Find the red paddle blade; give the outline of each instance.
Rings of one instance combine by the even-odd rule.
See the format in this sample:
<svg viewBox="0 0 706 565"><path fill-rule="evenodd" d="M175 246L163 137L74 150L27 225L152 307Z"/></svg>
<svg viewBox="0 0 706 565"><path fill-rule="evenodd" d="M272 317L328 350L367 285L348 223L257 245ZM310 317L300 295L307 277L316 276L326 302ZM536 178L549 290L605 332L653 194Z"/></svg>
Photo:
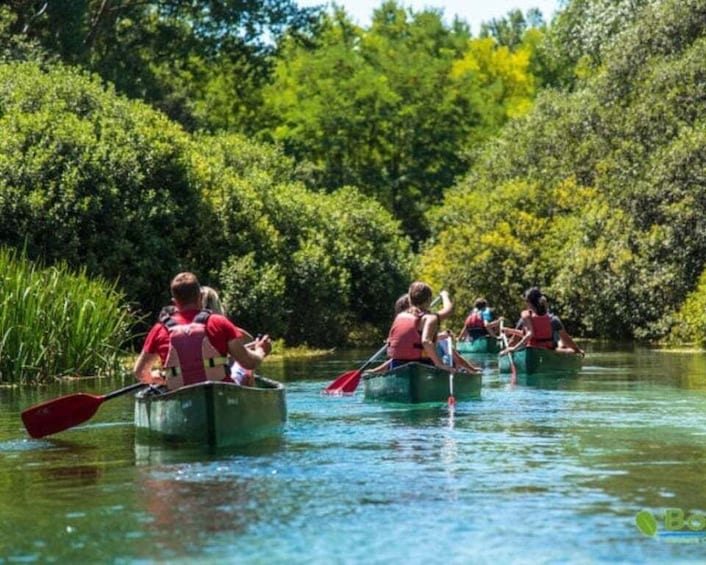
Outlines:
<svg viewBox="0 0 706 565"><path fill-rule="evenodd" d="M323 392L326 394L349 394L355 392L360 380L362 373L360 369L344 373L333 381L332 383L325 388Z"/></svg>
<svg viewBox="0 0 706 565"><path fill-rule="evenodd" d="M77 393L44 402L24 410L21 414L22 421L31 437L39 438L65 430L84 422L91 418L105 399L104 397L81 393Z"/></svg>

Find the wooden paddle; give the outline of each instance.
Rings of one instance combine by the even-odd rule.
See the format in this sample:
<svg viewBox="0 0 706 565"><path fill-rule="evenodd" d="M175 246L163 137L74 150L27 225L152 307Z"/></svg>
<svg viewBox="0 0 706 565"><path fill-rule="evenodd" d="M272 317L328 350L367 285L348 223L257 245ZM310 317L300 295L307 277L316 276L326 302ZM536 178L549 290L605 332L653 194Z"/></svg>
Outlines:
<svg viewBox="0 0 706 565"><path fill-rule="evenodd" d="M32 406L21 413L22 421L31 437L38 438L60 432L84 422L91 418L104 401L117 397L148 385L142 382L138 382L101 396L82 393L70 394Z"/></svg>
<svg viewBox="0 0 706 565"><path fill-rule="evenodd" d="M508 351L509 345L506 333L504 332L504 328L502 320L500 326L500 331L506 352L508 356L511 372L511 384L516 384L517 378L517 373L516 369L512 355L512 352Z"/></svg>
<svg viewBox="0 0 706 565"><path fill-rule="evenodd" d="M370 358L358 369L346 372L337 377L337 378L322 391L326 394L350 394L354 392L358 386L362 373L370 364L386 350L388 344L385 344Z"/></svg>

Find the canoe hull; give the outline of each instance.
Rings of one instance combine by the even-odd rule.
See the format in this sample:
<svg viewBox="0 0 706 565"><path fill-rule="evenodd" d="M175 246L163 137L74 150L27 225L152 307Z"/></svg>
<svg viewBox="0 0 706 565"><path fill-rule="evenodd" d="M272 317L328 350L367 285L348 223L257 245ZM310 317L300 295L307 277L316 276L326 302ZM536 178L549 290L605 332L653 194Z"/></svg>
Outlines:
<svg viewBox="0 0 706 565"><path fill-rule="evenodd" d="M532 347L527 347L511 353L517 374L525 375L544 374L553 374L557 375L574 373L580 370L582 359L580 355L572 353L561 353L548 349ZM505 354L498 357L499 373L512 373L509 355Z"/></svg>
<svg viewBox="0 0 706 565"><path fill-rule="evenodd" d="M448 372L429 365L418 363L408 363L387 372L378 374L367 373L363 375L364 394L365 400L376 400L392 402L407 403L447 402L450 395L450 378ZM481 374L461 373L456 373L453 378L453 395L456 401L480 397L482 378Z"/></svg>
<svg viewBox="0 0 706 565"><path fill-rule="evenodd" d="M267 438L278 436L283 432L287 416L285 390L283 384L256 375L256 387L246 387L224 382L205 382L187 386L162 394L154 394L148 389L135 396L135 422L137 438L143 441L222 447L244 445Z"/></svg>
<svg viewBox="0 0 706 565"><path fill-rule="evenodd" d="M500 340L491 336L483 336L472 340L464 340L457 342L456 349L460 355L485 354L497 354L501 349L501 344Z"/></svg>

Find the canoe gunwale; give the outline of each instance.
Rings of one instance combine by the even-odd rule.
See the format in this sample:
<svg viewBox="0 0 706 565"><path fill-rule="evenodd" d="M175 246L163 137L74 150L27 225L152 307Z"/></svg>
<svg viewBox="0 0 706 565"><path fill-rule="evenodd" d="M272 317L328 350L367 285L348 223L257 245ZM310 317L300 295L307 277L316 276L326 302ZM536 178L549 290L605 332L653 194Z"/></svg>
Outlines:
<svg viewBox="0 0 706 565"><path fill-rule="evenodd" d="M501 344L501 340L489 335L485 335L472 340L461 340L456 343L456 349L460 355L495 355L502 349Z"/></svg>

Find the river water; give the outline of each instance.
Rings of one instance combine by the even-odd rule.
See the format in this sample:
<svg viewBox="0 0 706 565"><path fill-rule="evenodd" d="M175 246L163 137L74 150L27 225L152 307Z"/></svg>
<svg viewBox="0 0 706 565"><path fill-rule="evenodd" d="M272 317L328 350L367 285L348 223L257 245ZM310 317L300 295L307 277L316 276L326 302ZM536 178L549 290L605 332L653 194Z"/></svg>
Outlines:
<svg viewBox="0 0 706 565"><path fill-rule="evenodd" d="M70 392L103 394L130 383L121 381L88 381L34 390L0 389L0 563L303 563L460 563L653 563L706 562L706 354L589 345L582 372L573 377L511 382L498 372L495 358L485 359L481 399L458 403L451 411L445 404L410 407L363 401L362 386L354 397L325 397L319 391L337 375L361 365L372 352L348 352L317 360L292 363L265 362L261 373L286 383L289 417L282 439L222 453L151 448L135 444L130 396L107 400L86 424L39 441L27 437L19 413L32 404ZM655 517L657 534L646 536L636 526L636 514L642 510ZM672 517L669 529L664 514Z"/></svg>

